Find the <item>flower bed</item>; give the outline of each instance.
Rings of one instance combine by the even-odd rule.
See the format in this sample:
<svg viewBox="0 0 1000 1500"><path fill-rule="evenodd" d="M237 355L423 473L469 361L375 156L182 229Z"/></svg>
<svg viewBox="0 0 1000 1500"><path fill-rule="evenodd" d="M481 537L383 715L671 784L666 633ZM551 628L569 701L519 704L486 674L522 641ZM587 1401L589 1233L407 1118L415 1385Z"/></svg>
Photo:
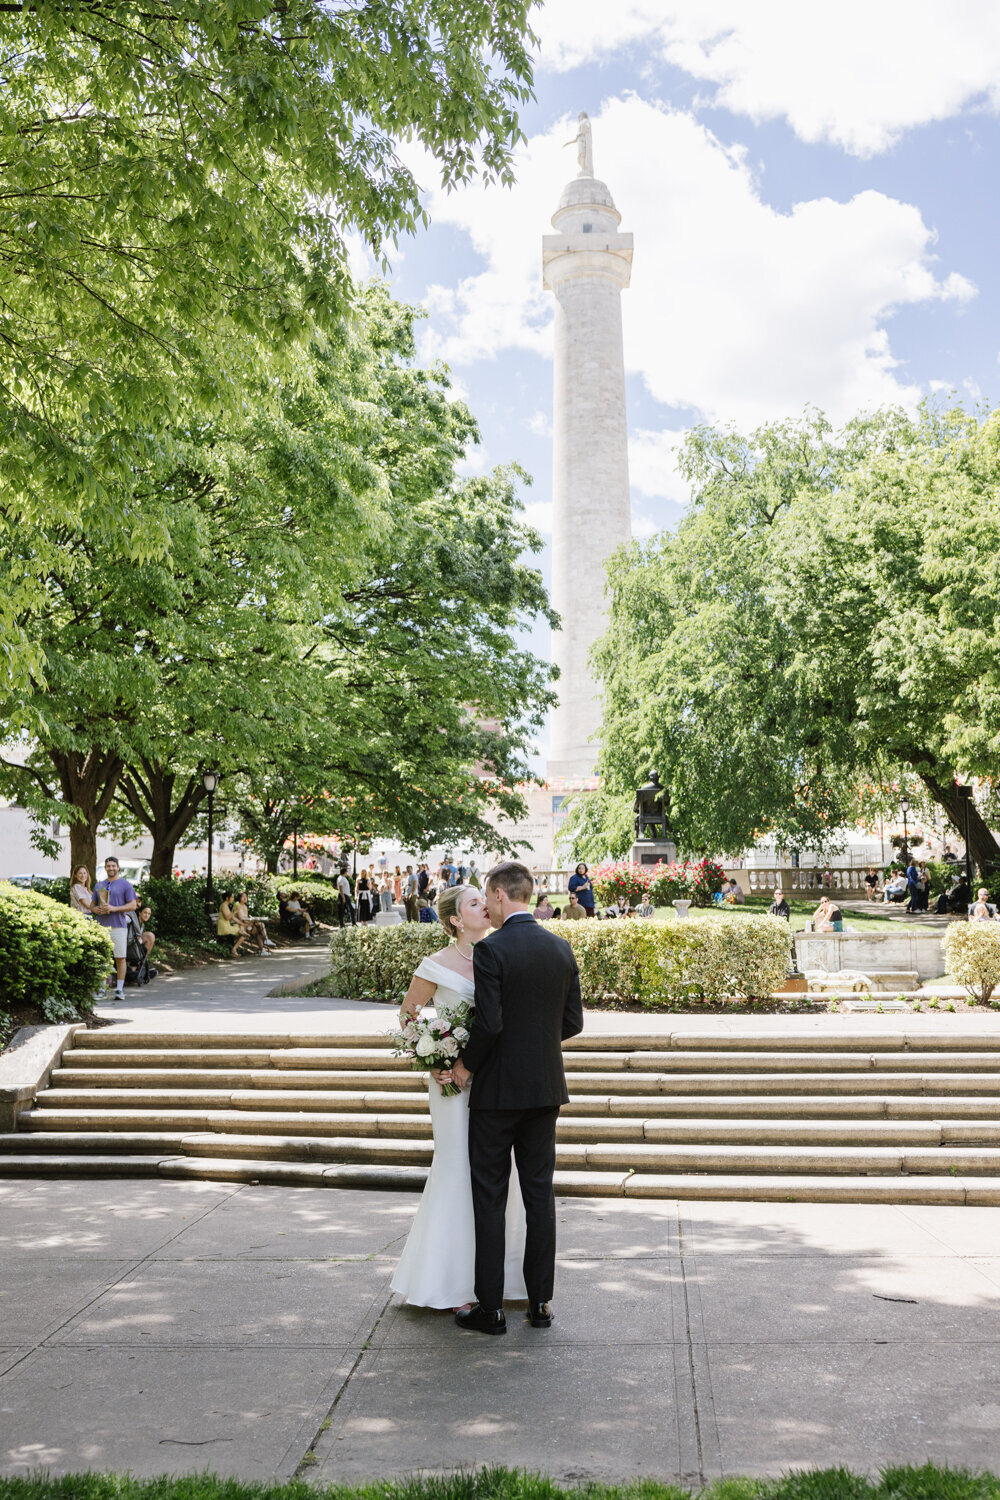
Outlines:
<svg viewBox="0 0 1000 1500"><path fill-rule="evenodd" d="M656 906L667 906L681 898L701 907L710 905L715 892L721 888L724 873L721 866L708 858L697 861L687 860L653 866L642 865L626 860L608 861L590 872L595 893L601 905L617 905L619 897L625 897L632 906L640 904L648 893Z"/></svg>
<svg viewBox="0 0 1000 1500"><path fill-rule="evenodd" d="M701 921L549 922L547 929L570 942L580 968L583 999L586 1004L637 1004L654 1009L684 1002L709 1003L769 996L784 982L788 969L790 938L787 924L773 917L721 916ZM407 924L393 927L360 927L333 933L331 941L331 991L342 997L399 1003L420 960L443 947L443 934L437 925Z"/></svg>

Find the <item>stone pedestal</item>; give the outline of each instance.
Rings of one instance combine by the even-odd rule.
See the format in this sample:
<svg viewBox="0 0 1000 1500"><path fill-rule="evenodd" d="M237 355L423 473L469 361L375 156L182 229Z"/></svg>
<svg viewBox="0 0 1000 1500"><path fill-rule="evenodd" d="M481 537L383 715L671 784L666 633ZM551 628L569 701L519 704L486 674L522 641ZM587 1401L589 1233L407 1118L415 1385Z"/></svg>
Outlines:
<svg viewBox="0 0 1000 1500"><path fill-rule="evenodd" d="M676 846L672 841L662 840L642 840L632 846L631 859L633 863L645 866L654 866L659 863L667 864L675 862L677 858L677 851Z"/></svg>

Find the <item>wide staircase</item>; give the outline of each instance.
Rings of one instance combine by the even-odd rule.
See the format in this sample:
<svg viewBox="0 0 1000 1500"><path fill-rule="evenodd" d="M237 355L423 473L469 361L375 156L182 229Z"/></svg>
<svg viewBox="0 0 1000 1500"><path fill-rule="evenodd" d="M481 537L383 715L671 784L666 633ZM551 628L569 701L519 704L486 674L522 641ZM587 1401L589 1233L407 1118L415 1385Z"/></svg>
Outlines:
<svg viewBox="0 0 1000 1500"><path fill-rule="evenodd" d="M556 1187L559 1194L804 1201L1000 1204L1000 1037L956 1031L948 1034L756 1034L721 1038L717 1032L654 1037L583 1035L564 1050L571 1098L559 1121ZM0 1176L82 1176L196 1178L256 1183L413 1190L421 1188L433 1152L424 1077L392 1055L385 1036L329 1036L165 1034L108 1029L80 1031L14 1134L0 1135Z"/></svg>

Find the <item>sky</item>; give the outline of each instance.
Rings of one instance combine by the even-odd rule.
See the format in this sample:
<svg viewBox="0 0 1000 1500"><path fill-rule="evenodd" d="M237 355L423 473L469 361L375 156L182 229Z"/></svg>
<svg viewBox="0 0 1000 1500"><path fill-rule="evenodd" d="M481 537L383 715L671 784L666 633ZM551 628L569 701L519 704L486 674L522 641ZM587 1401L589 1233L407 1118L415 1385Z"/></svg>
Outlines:
<svg viewBox="0 0 1000 1500"><path fill-rule="evenodd" d="M534 102L521 115L526 142L515 155L516 186L442 192L427 158L410 153L432 225L392 253L390 282L396 295L427 309L418 340L422 360L445 359L480 425L483 443L466 460L470 472L517 460L534 478L525 498L528 516L546 538L551 525L552 300L541 285L541 241L565 183L577 172L573 139L580 109L592 116L596 176L607 183L635 245L631 286L622 297L629 425L633 534L642 537L676 524L687 498L673 458L685 431L699 421L750 427L819 406L838 424L863 410L956 392L968 403L1000 400L997 167L1000 162L1000 2L991 0L839 0L839 5L767 0L551 0L532 13L538 44ZM548 633L538 630L532 644L547 657ZM548 544L539 561L548 577Z"/></svg>

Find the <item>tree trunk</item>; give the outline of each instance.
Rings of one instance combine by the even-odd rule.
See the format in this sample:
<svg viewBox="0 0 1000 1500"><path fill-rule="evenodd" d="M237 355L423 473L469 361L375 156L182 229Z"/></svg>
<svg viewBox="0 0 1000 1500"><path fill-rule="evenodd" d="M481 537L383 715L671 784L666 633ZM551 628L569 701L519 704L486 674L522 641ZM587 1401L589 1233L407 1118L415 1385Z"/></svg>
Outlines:
<svg viewBox="0 0 1000 1500"><path fill-rule="evenodd" d="M97 827L89 818L85 820L71 820L69 824L71 883L75 875L76 870L83 866L87 868L95 879L98 873L96 869L97 855Z"/></svg>
<svg viewBox="0 0 1000 1500"><path fill-rule="evenodd" d="M82 818L70 820L70 879L83 864L96 880L96 852L97 832L113 798L123 771L123 763L116 754L92 747L85 753L50 750L49 755L58 775L63 803L83 814Z"/></svg>
<svg viewBox="0 0 1000 1500"><path fill-rule="evenodd" d="M175 774L154 763L143 761L140 768L131 767L121 776L120 795L127 807L152 836L153 846L150 861L150 878L170 878L173 872L176 847L193 820L200 805L207 796L199 773L190 774L175 805Z"/></svg>
<svg viewBox="0 0 1000 1500"><path fill-rule="evenodd" d="M265 867L268 874L276 876L279 872L279 854L275 852L268 855L265 861Z"/></svg>
<svg viewBox="0 0 1000 1500"><path fill-rule="evenodd" d="M1000 844L983 819L974 800L970 798L968 814L969 840L968 846L974 863L982 872L989 863L1000 863ZM938 781L934 776L917 768L921 779L935 801L943 808L959 837L965 840L965 828L964 799L959 795L955 784Z"/></svg>
<svg viewBox="0 0 1000 1500"><path fill-rule="evenodd" d="M174 868L176 845L162 842L155 842L150 859L150 878L172 878Z"/></svg>

